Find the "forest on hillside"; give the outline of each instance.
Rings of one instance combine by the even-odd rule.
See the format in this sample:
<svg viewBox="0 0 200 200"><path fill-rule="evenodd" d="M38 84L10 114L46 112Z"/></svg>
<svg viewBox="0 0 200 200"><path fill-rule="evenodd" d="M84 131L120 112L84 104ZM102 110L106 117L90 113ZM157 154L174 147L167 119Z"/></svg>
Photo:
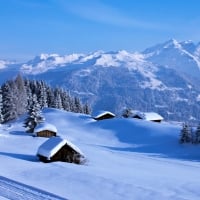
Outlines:
<svg viewBox="0 0 200 200"><path fill-rule="evenodd" d="M19 73L15 79L6 81L3 85L0 86L0 124L17 118L22 115L26 113L35 107L41 110L46 107L56 108L72 112L90 114L91 110L87 103L83 104L78 97L73 97L65 90L61 88L57 87L53 88L43 81L29 80L23 78Z"/></svg>

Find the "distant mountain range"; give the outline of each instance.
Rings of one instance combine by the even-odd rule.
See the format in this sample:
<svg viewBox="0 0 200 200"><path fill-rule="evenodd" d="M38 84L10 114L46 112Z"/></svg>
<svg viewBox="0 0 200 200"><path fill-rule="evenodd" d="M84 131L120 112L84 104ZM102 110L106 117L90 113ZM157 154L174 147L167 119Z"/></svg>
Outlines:
<svg viewBox="0 0 200 200"><path fill-rule="evenodd" d="M120 51L107 52L99 51L88 54L74 54L62 56L55 54L42 54L27 62L18 64L7 61L0 61L1 83L7 79L12 77L20 72L25 76L34 79L42 79L54 86L62 86L74 94L78 95L82 100L87 102L92 105L93 110L109 110L120 115L124 108L130 108L145 111L153 111L158 112L168 120L188 121L188 120L197 122L200 118L200 44L195 44L191 41L179 42L173 39L149 48L140 53L131 53L124 50Z"/></svg>

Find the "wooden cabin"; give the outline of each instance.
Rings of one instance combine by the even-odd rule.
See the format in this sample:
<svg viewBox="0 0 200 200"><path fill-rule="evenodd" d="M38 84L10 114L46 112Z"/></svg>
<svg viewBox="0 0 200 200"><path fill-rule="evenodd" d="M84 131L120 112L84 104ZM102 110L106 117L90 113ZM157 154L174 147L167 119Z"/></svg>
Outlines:
<svg viewBox="0 0 200 200"><path fill-rule="evenodd" d="M131 115L132 118L146 120L146 121L159 122L163 121L163 117L157 113L153 112L147 112L133 111Z"/></svg>
<svg viewBox="0 0 200 200"><path fill-rule="evenodd" d="M107 111L99 111L93 118L96 120L101 120L114 118L115 116L116 115L111 112Z"/></svg>
<svg viewBox="0 0 200 200"><path fill-rule="evenodd" d="M80 149L70 142L65 139L63 139L59 137L51 137L39 147L37 154L38 157L40 161L45 162L45 163L58 161L67 162L71 163L82 164L85 162L85 158L83 154L80 150Z"/></svg>
<svg viewBox="0 0 200 200"><path fill-rule="evenodd" d="M57 130L55 126L51 124L46 123L42 123L38 125L37 125L34 131L35 135L35 136L40 137L52 137L57 135Z"/></svg>

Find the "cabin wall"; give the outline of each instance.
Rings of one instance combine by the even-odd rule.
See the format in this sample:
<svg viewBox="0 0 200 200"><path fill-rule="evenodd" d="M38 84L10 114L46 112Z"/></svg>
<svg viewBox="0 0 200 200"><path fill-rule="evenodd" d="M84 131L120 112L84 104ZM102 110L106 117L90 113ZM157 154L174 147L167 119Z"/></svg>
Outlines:
<svg viewBox="0 0 200 200"><path fill-rule="evenodd" d="M49 137L47 138L51 137L56 136L56 133L48 130L44 130L44 131L37 132L37 136L40 137Z"/></svg>
<svg viewBox="0 0 200 200"><path fill-rule="evenodd" d="M51 161L60 161L72 163L80 164L80 161L81 155L79 154L70 147L71 146L66 145L64 146L52 157L51 156Z"/></svg>
<svg viewBox="0 0 200 200"><path fill-rule="evenodd" d="M162 120L151 120L151 121L160 123Z"/></svg>
<svg viewBox="0 0 200 200"><path fill-rule="evenodd" d="M132 117L135 119L141 119L143 118L138 115L136 115Z"/></svg>
<svg viewBox="0 0 200 200"><path fill-rule="evenodd" d="M98 118L93 118L96 120L101 120L114 118L114 116L109 114L106 114Z"/></svg>

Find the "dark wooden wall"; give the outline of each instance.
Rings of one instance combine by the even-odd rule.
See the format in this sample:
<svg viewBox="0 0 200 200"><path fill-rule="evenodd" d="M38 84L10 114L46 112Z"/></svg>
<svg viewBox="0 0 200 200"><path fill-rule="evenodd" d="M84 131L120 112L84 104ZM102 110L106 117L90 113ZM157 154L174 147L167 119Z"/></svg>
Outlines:
<svg viewBox="0 0 200 200"><path fill-rule="evenodd" d="M38 132L37 131L37 136L40 137L51 137L56 136L56 133L52 131L46 130Z"/></svg>

